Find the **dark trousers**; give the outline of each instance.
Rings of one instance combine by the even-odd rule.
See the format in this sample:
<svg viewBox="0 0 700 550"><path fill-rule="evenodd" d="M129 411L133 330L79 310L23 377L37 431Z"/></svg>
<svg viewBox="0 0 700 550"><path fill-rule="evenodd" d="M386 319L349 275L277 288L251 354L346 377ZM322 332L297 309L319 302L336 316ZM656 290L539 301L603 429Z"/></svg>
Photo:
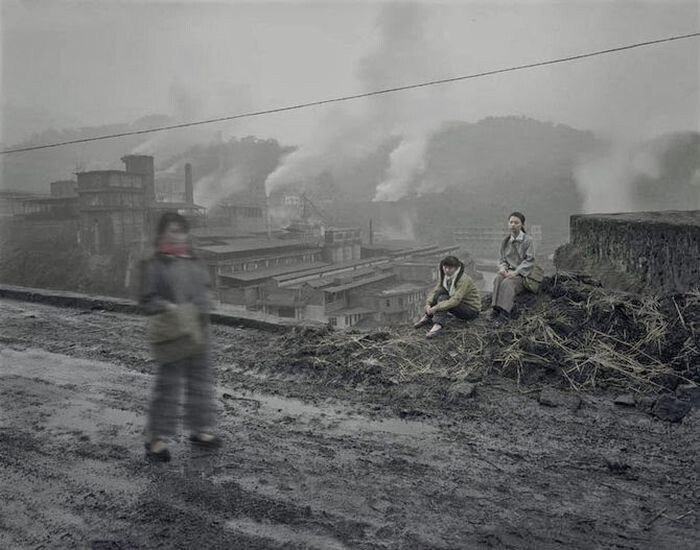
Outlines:
<svg viewBox="0 0 700 550"><path fill-rule="evenodd" d="M478 317L479 313L461 302L449 310L438 311L432 315L432 320L435 324L439 324L444 327L449 313L450 314L462 320L471 320ZM430 305L433 306L449 299L449 295L446 290L437 295Z"/></svg>
<svg viewBox="0 0 700 550"><path fill-rule="evenodd" d="M175 434L179 416L183 382L185 387L184 419L185 427L191 432L198 432L213 427L216 410L214 397L215 393L213 374L208 349L205 353L170 363L159 364L148 414L147 431L154 435L166 436Z"/></svg>

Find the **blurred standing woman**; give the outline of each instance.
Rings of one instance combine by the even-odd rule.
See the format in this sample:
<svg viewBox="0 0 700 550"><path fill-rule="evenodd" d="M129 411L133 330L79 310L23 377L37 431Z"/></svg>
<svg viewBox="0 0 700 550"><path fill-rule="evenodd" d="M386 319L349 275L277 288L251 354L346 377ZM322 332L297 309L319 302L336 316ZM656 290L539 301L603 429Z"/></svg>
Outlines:
<svg viewBox="0 0 700 550"><path fill-rule="evenodd" d="M209 276L206 267L192 255L188 237L189 225L185 217L173 212L162 214L157 227L156 252L142 267L140 302L148 316L147 333L158 367L147 419L145 448L148 458L164 461L171 459L166 438L175 435L183 381L185 385L185 426L190 432L190 440L195 444L213 448L220 444L219 438L210 431L215 419L214 384L210 355L209 330Z"/></svg>
<svg viewBox="0 0 700 550"><path fill-rule="evenodd" d="M510 234L501 244L498 271L493 283L492 305L494 318L504 315L510 315L513 308L515 296L519 294L525 290L525 281L531 274L535 264L535 248L533 239L525 231L525 216L519 212L513 212L509 217L509 224Z"/></svg>

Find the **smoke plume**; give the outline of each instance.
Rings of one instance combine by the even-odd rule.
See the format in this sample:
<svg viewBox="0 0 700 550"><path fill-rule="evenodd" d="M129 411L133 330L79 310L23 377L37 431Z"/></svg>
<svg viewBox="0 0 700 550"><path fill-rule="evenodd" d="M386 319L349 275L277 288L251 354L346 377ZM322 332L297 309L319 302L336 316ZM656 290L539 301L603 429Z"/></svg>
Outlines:
<svg viewBox="0 0 700 550"><path fill-rule="evenodd" d="M449 102L443 92L433 89L429 91L417 90L403 94L391 94L336 107L321 118L318 129L267 178L266 189L268 194L283 187L294 187L301 190L321 172L326 171L337 177L347 172L353 165L392 139L398 143L390 156L390 164L383 181L379 182L374 199L395 201L416 191L419 183L425 184L421 177L425 164L425 151L430 136L441 123ZM365 90L370 91L438 77L446 73L440 69L440 54L426 37L429 14L425 6L392 3L381 7L377 21L375 42L358 66L358 74Z"/></svg>
<svg viewBox="0 0 700 550"><path fill-rule="evenodd" d="M640 142L618 138L595 156L580 163L574 173L578 189L584 200L583 213L601 213L666 209L689 209L700 208L700 194L697 181L700 170L700 134L692 132L672 133Z"/></svg>

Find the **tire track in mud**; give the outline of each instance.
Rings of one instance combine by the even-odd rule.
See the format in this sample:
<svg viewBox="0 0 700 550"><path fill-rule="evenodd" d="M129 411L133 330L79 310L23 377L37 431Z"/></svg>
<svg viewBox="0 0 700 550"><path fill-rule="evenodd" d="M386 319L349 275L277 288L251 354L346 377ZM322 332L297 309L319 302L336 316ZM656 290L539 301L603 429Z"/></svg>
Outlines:
<svg viewBox="0 0 700 550"><path fill-rule="evenodd" d="M254 548L291 547L274 538L274 525L279 524L298 537L298 548L307 548L306 537L326 548L330 542L342 549L342 541L361 537L366 526L361 522L270 497L240 486L234 479L214 483L209 477L220 461L236 463L235 448L215 456L178 446L185 462L160 466L146 464L138 447L138 416L132 405L145 400L149 377L121 373L110 364L75 360L38 351L22 354L2 349L3 371L2 402L14 404L3 412L0 439L6 509L15 512L3 522L10 548L33 547L82 547L97 540L116 540L142 548L218 548L237 547ZM127 384L132 387L132 400L117 402L109 389ZM258 523L269 525L250 536L244 533ZM235 519L247 520L237 527Z"/></svg>

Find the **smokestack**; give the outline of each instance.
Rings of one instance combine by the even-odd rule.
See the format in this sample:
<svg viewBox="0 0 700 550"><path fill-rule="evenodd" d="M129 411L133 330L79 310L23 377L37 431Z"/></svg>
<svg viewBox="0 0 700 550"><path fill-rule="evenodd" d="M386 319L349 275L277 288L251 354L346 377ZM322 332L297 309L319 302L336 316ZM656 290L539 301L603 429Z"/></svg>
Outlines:
<svg viewBox="0 0 700 550"><path fill-rule="evenodd" d="M192 168L190 163L186 163L184 169L185 167L185 203L192 205L194 204L193 192L192 173Z"/></svg>
<svg viewBox="0 0 700 550"><path fill-rule="evenodd" d="M271 240L272 236L271 227L271 223L269 205L269 196L265 195L265 212L266 222L267 236L268 240Z"/></svg>
<svg viewBox="0 0 700 550"><path fill-rule="evenodd" d="M371 218L370 217L369 224L369 244L371 245L375 244L372 242L374 241L373 228L373 222Z"/></svg>

